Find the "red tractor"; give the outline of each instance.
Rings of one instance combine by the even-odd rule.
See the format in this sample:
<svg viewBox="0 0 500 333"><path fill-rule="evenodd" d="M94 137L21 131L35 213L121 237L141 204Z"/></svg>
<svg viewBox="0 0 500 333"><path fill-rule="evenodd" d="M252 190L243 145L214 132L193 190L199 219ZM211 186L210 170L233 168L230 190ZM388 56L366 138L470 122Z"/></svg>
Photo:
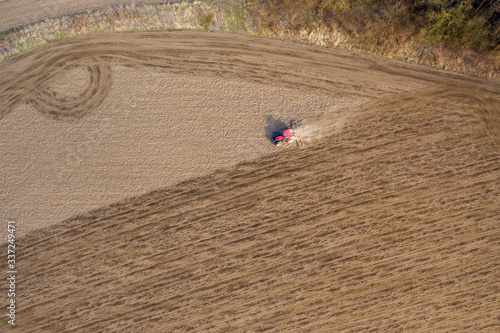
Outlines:
<svg viewBox="0 0 500 333"><path fill-rule="evenodd" d="M273 136L272 142L275 146L279 146L283 144L284 143L288 143L297 142L298 146L301 147L303 146L302 142L296 133L296 128L297 130L298 125L296 121L292 121L291 126L291 128L286 129L277 134Z"/></svg>
<svg viewBox="0 0 500 333"><path fill-rule="evenodd" d="M275 146L279 146L284 143L291 143L295 141L296 139L291 129L286 129L284 130L273 137L272 141Z"/></svg>

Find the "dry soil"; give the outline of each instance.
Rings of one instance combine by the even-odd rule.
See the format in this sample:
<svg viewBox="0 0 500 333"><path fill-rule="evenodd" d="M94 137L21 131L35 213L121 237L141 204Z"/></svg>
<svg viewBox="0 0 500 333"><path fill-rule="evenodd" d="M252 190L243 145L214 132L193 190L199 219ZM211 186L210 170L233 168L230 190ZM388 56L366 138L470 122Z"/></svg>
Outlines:
<svg viewBox="0 0 500 333"><path fill-rule="evenodd" d="M1 141L2 175L3 202L14 216L30 209L68 210L95 205L109 193L113 198L158 189L57 223L18 222L25 231L18 240L18 330L26 332L106 332L261 331L498 331L500 327L500 123L499 83L375 57L238 35L194 32L140 32L84 36L52 43L0 64ZM302 150L291 144L274 151L266 137L289 120L301 117L307 144ZM64 171L46 166L52 159L65 161ZM34 192L47 199L31 198ZM70 148L64 156L65 141Z"/></svg>

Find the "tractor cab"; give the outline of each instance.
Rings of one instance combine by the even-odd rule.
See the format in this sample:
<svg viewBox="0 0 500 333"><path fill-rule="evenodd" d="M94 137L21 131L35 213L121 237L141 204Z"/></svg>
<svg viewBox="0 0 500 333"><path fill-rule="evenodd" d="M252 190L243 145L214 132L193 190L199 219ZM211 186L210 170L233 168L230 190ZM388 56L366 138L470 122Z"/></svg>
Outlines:
<svg viewBox="0 0 500 333"><path fill-rule="evenodd" d="M290 143L295 141L295 138L291 129L288 129L284 130L280 133L274 136L272 141L275 146L278 146L284 143Z"/></svg>

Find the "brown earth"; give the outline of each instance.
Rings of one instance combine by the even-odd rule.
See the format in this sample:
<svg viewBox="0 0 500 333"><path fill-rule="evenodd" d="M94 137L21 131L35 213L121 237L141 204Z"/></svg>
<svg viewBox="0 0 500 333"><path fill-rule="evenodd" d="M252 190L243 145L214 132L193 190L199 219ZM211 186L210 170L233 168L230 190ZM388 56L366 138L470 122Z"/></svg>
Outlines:
<svg viewBox="0 0 500 333"><path fill-rule="evenodd" d="M47 45L0 65L2 94L0 150L3 181L0 202L4 217L17 221L19 236L43 226L47 226L128 197L141 194L273 152L268 139L272 131L293 119L329 114L344 120L350 114L340 109L386 95L425 87L430 84L470 80L477 85L492 85L488 82L365 55L290 44L263 39L212 33L168 32L147 32L83 36ZM0 230L3 239L6 231Z"/></svg>
<svg viewBox="0 0 500 333"><path fill-rule="evenodd" d="M58 60L62 65L55 63L45 67L60 55L48 51L49 59L39 63L30 56L21 62L32 67L23 72L7 75L3 82L9 91L17 90L16 96L4 103L5 107L12 103L14 109L0 120L0 169L3 175L0 202L3 217L17 221L19 236L34 230L128 197L141 194L270 153L274 150L268 139L272 131L293 119L315 114L339 112L340 108L360 103L360 101L315 94L278 86L263 85L232 77L222 77L169 72L158 67L168 65L167 58L152 60L149 67L131 68L133 60L123 63L98 59L104 70L86 66L85 46L82 44L68 53L67 49L57 51L68 56ZM169 41L173 44L157 52L177 52L181 38L162 38L159 34L156 42ZM209 54L208 46L199 48L193 41L192 56ZM148 50L138 48L133 54L138 55ZM0 229L0 235L4 240L6 230ZM73 113L82 110L85 116ZM33 76L25 81L26 73ZM70 53L80 49L72 58ZM68 114L63 110L71 110L72 114ZM189 42L188 34L183 40ZM42 77L49 72L51 77Z"/></svg>
<svg viewBox="0 0 500 333"><path fill-rule="evenodd" d="M20 116L19 103L29 102L43 117L64 127L107 110L106 104L125 95L113 95L115 72L148 68L177 81L185 78L223 79L228 88L244 83L333 100L330 112L304 113L304 133L310 140L305 149L289 146L266 156L118 203L25 235L18 239L18 331L63 332L132 331L136 332L227 331L494 331L500 330L500 153L499 83L375 57L243 36L192 32L142 32L85 36L49 44L0 65L0 98L4 125ZM67 100L57 95L68 93L58 85L68 69L83 77L82 68L88 68L88 84L76 98ZM185 123L186 132L192 130L192 124Z"/></svg>

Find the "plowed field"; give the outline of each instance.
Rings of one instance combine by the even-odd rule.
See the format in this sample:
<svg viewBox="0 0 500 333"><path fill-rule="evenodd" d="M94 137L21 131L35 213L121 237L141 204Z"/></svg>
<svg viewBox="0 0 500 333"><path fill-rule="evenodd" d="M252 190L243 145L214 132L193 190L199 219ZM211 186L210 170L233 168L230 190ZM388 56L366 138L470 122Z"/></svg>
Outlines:
<svg viewBox="0 0 500 333"><path fill-rule="evenodd" d="M8 129L23 112L30 112L62 127L78 123L111 109L110 101L124 95L112 95L121 70L157 71L173 78L225 80L226 90L243 83L322 100L328 109L293 114L302 117L307 144L303 150L291 145L279 150L271 150L261 126L262 151L247 161L172 185L101 208L21 236L18 240L18 330L26 332L120 332L369 331L472 331L497 332L500 328L500 106L499 83L370 56L242 36L193 32L143 32L84 36L46 45L0 65L0 97L4 129ZM88 79L75 98L64 98L64 89L55 93L55 82L70 70L86 72ZM3 177L14 194L18 186L7 181L13 176L4 171ZM2 150L15 143L3 137ZM217 144L199 142L201 151ZM187 132L171 145L190 139ZM187 164L192 157L181 149L175 154L185 154ZM191 123L178 123L189 133ZM111 171L103 162L103 175ZM227 154L238 154L237 146ZM28 102L30 110L19 107ZM207 127L217 129L217 121Z"/></svg>

